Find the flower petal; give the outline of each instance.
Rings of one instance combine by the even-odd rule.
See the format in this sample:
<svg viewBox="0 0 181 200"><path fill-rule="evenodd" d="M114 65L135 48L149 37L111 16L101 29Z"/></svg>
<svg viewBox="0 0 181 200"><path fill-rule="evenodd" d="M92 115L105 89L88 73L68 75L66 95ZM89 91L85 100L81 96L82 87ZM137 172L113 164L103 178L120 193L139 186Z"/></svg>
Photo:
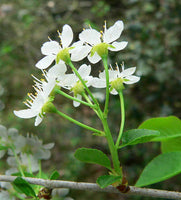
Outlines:
<svg viewBox="0 0 181 200"><path fill-rule="evenodd" d="M107 29L103 35L103 40L104 42L109 44L110 43L118 39L120 36L123 30L124 26L123 22L120 20L118 21L112 26L108 29Z"/></svg>
<svg viewBox="0 0 181 200"><path fill-rule="evenodd" d="M122 77L126 77L131 75L136 71L136 67L132 67L130 68L129 68L121 72L120 75Z"/></svg>
<svg viewBox="0 0 181 200"><path fill-rule="evenodd" d="M89 76L89 75L91 72L91 66L89 65L83 64L83 66L82 64L78 70L79 73L84 80L84 77Z"/></svg>
<svg viewBox="0 0 181 200"><path fill-rule="evenodd" d="M63 28L62 33L60 37L61 37L61 41L63 48L64 48L68 47L71 43L73 39L73 33L72 28L68 25L67 24L63 26Z"/></svg>
<svg viewBox="0 0 181 200"><path fill-rule="evenodd" d="M47 41L49 42L45 42L41 48L41 51L43 55L48 55L55 54L56 55L61 49L61 48L58 42L54 41Z"/></svg>
<svg viewBox="0 0 181 200"><path fill-rule="evenodd" d="M96 51L92 57L89 53L88 58L88 60L92 63L94 64L100 61L101 59L101 58L97 53Z"/></svg>
<svg viewBox="0 0 181 200"><path fill-rule="evenodd" d="M53 61L55 60L56 56L54 55L50 55L46 56L39 61L37 62L35 66L40 69L45 69L50 66Z"/></svg>
<svg viewBox="0 0 181 200"><path fill-rule="evenodd" d="M114 95L117 95L118 93L114 88L113 89L110 93Z"/></svg>
<svg viewBox="0 0 181 200"><path fill-rule="evenodd" d="M125 84L132 84L137 82L141 79L139 78L141 77L133 76L132 75L125 78L129 80L128 81L124 81Z"/></svg>
<svg viewBox="0 0 181 200"><path fill-rule="evenodd" d="M79 61L86 57L90 51L91 49L92 48L88 45L84 45L86 46L82 46L78 47L80 48L76 47L70 51L71 55L71 60L74 61Z"/></svg>
<svg viewBox="0 0 181 200"><path fill-rule="evenodd" d="M27 109L23 109L25 110L15 111L14 110L14 114L19 117L22 118L26 118L24 119L28 118L31 118L36 116L39 112L37 110Z"/></svg>
<svg viewBox="0 0 181 200"><path fill-rule="evenodd" d="M106 86L106 80L104 79L102 79L95 77L92 82L92 86L96 88L105 88Z"/></svg>
<svg viewBox="0 0 181 200"><path fill-rule="evenodd" d="M53 78L58 78L59 76L63 76L67 70L67 68L65 64L63 63L58 64L55 65L51 68L50 68L47 74L48 78L52 79Z"/></svg>
<svg viewBox="0 0 181 200"><path fill-rule="evenodd" d="M124 41L120 42L114 42L113 41L112 46L114 46L114 48L110 47L108 47L109 50L114 51L118 51L122 50L127 46L128 42Z"/></svg>
<svg viewBox="0 0 181 200"><path fill-rule="evenodd" d="M79 102L75 101L73 101L73 105L74 107L78 107L80 104ZM76 98L80 100L82 99L82 96L78 94L77 93L77 97Z"/></svg>
<svg viewBox="0 0 181 200"><path fill-rule="evenodd" d="M42 122L43 118L44 117L40 117L38 114L35 120L35 126L37 126Z"/></svg>
<svg viewBox="0 0 181 200"><path fill-rule="evenodd" d="M101 36L100 32L99 32L94 29L85 29L87 30L83 30L79 35L79 39L83 42L84 42L88 43L93 46L94 45L101 43L100 36L101 38Z"/></svg>
<svg viewBox="0 0 181 200"><path fill-rule="evenodd" d="M63 82L63 86L68 86L66 87L70 88L79 80L78 77L75 76L75 74L67 74ZM61 87L61 82L59 84Z"/></svg>

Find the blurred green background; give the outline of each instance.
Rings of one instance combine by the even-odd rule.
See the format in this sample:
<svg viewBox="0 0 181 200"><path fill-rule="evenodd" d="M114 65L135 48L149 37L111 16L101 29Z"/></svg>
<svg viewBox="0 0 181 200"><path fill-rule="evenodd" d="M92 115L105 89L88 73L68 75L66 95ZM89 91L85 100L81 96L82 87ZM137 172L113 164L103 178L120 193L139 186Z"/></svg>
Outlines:
<svg viewBox="0 0 181 200"><path fill-rule="evenodd" d="M96 165L85 165L76 160L73 155L75 150L80 147L90 147L100 149L109 154L105 139L93 136L89 132L54 115L48 115L40 126L34 128L34 119L24 120L14 116L13 111L26 108L22 103L26 98L26 94L33 91L32 87L33 81L31 74L40 77L41 71L34 67L36 62L42 58L40 48L43 43L48 40L48 36L52 39L58 40L57 29L61 31L63 24L70 24L74 32L74 41L78 40L78 34L89 25L99 30L103 29L104 20L106 20L108 27L112 25L118 20L123 20L125 28L120 39L130 42L126 49L117 53L110 53L109 61L114 67L114 63L121 64L123 60L126 67L137 66L137 75L141 77L140 83L127 87L124 92L125 96L126 112L126 123L125 130L138 127L146 118L173 115L181 118L181 58L180 60L181 45L180 41L181 35L181 2L177 0L107 0L103 1L79 0L54 0L50 1L46 0L0 0L0 124L8 127L16 127L22 134L31 133L36 134L46 142L55 142L55 147L52 152L52 159L43 163L44 170L50 170L56 169L61 173L61 179L79 181L95 182L97 177L106 173L104 169ZM150 143L127 148L120 153L120 158L126 173L130 185L133 185L144 167L152 158L160 153L160 147L158 143ZM62 97L56 97L56 106L62 111L89 125L93 124L96 128L101 128L100 123L97 119L92 111L86 107L82 106L78 108L74 108L71 102ZM117 133L119 128L120 118L119 98L116 96L111 96L109 118L110 126L113 133ZM69 195L74 199L81 200L92 198L95 200L118 199L118 195L72 190ZM180 190L181 176L177 176L169 180L150 186L156 188L174 190ZM92 66L94 76L97 75L99 71L103 69L102 62ZM119 197L119 199L141 200L152 199L145 197ZM88 63L87 58L83 62ZM81 63L76 63L77 67Z"/></svg>

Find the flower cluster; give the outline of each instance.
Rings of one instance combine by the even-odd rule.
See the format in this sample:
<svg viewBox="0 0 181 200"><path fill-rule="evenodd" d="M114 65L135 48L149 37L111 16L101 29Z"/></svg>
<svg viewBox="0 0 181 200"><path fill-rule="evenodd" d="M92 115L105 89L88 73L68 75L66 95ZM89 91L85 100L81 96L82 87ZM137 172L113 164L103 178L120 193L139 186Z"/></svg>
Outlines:
<svg viewBox="0 0 181 200"><path fill-rule="evenodd" d="M89 61L93 64L98 62L102 59L107 59L108 54L108 50L113 51L119 51L124 49L127 45L127 41L117 41L120 37L124 27L123 22L119 19L115 24L107 29L106 23L105 21L104 30L99 32L96 30L91 28L85 29L79 34L79 41L72 43L73 39L73 32L70 26L66 24L63 26L62 33L58 32L60 43L57 42L50 39L41 46L41 51L44 56L35 66L43 71L44 79L39 80L34 75L35 83L34 88L36 92L35 94L28 94L29 98L25 103L28 109L17 111L13 111L15 115L21 118L29 118L36 117L35 122L35 126L39 125L47 112L56 112L53 102L56 93L62 89L69 90L73 95L73 105L76 107L80 105L83 101L83 97L89 104L94 98L88 87L103 88L108 87L107 80L109 80L109 89L111 94L117 94L124 88L123 83L130 84L138 82L140 78L133 75L137 67L132 67L124 70L124 64L122 67L122 72L119 71L119 67L117 64L115 71L111 66L111 70L100 72L99 77L95 77L91 76L91 65L83 64L78 69L73 66L72 61L79 61L87 57ZM72 69L73 73L67 73L67 68L68 64ZM48 71L44 70L53 64L53 65ZM89 97L85 95L87 91Z"/></svg>
<svg viewBox="0 0 181 200"><path fill-rule="evenodd" d="M18 168L18 164L20 164L23 169L27 172L36 172L39 170L38 161L43 160L41 159L45 160L49 159L51 155L50 150L54 147L54 143L45 144L35 136L27 134L27 137L24 136L19 134L17 129L13 128L8 129L0 124L0 139L1 147L5 149L0 151L0 158L1 158L7 153L8 157L7 158L7 162L10 167L7 171L6 169L6 175L10 175L19 171Z"/></svg>

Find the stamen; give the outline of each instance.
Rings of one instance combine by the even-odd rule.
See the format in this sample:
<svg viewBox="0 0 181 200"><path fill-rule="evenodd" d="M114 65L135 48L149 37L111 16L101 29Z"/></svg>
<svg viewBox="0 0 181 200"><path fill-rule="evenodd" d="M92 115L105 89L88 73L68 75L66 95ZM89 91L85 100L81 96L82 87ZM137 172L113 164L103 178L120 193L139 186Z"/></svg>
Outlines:
<svg viewBox="0 0 181 200"><path fill-rule="evenodd" d="M31 75L35 80L32 80L35 82L36 79L37 82L43 83L41 81L32 74Z"/></svg>
<svg viewBox="0 0 181 200"><path fill-rule="evenodd" d="M58 36L60 38L61 38L61 34L59 30L57 30Z"/></svg>
<svg viewBox="0 0 181 200"><path fill-rule="evenodd" d="M50 37L48 35L48 39L51 41L52 41Z"/></svg>

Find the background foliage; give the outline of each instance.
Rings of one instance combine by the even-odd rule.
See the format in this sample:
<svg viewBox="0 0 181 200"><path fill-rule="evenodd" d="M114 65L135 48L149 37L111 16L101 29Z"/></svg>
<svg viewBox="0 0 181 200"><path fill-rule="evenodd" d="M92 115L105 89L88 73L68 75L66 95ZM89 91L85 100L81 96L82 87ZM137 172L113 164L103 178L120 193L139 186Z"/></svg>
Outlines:
<svg viewBox="0 0 181 200"><path fill-rule="evenodd" d="M61 29L64 24L69 24L73 29L75 34L74 39L78 39L78 34L82 29L90 24L92 27L100 29L106 19L109 26L119 19L124 20L125 28L120 39L129 41L128 47L120 53L110 53L110 63L118 62L119 65L123 60L126 67L137 66L137 75L141 75L141 81L137 84L130 87L125 90L126 115L126 125L125 129L137 128L139 124L149 117L155 117L171 115L175 115L181 119L181 97L180 93L181 81L181 64L180 55L181 47L180 43L181 33L181 28L180 24L181 16L181 5L180 1L174 0L147 0L143 1L133 0L107 0L103 1L77 0L31 0L27 1L23 0L1 0L0 5L0 117L0 123L8 127L14 127L24 134L28 132L36 134L45 141L56 142L55 147L52 153L52 160L44 162L44 169L57 169L60 173L62 179L70 180L95 182L96 178L100 175L104 174L103 168L95 165L86 165L81 163L74 158L73 154L78 147L89 147L101 149L106 153L109 153L106 147L106 141L91 135L88 131L82 129L56 116L49 115L39 127L34 127L34 119L30 120L25 120L18 118L13 115L13 110L23 108L22 102L26 97L26 93L33 91L31 73L38 77L39 70L34 67L35 63L42 57L40 50L41 45L47 40L47 35L52 39L58 40L57 29ZM130 184L134 184L143 167L156 155L160 152L160 148L159 144L143 144L136 147L127 147L125 151L120 154L121 159ZM58 97L57 106L63 111L88 124L94 123L95 126L101 128L92 111L83 106L77 109L72 106L72 102L66 100L62 97ZM111 96L109 120L111 128L114 133L118 130L120 121L119 102L118 97ZM79 200L88 198L101 199L117 199L117 195L88 192L71 191L71 197ZM152 186L157 188L175 190L179 190L179 176ZM103 69L100 62L92 67L96 74ZM130 197L130 199L149 199L138 197ZM2 161L0 167L3 168ZM85 58L84 62L88 62Z"/></svg>

